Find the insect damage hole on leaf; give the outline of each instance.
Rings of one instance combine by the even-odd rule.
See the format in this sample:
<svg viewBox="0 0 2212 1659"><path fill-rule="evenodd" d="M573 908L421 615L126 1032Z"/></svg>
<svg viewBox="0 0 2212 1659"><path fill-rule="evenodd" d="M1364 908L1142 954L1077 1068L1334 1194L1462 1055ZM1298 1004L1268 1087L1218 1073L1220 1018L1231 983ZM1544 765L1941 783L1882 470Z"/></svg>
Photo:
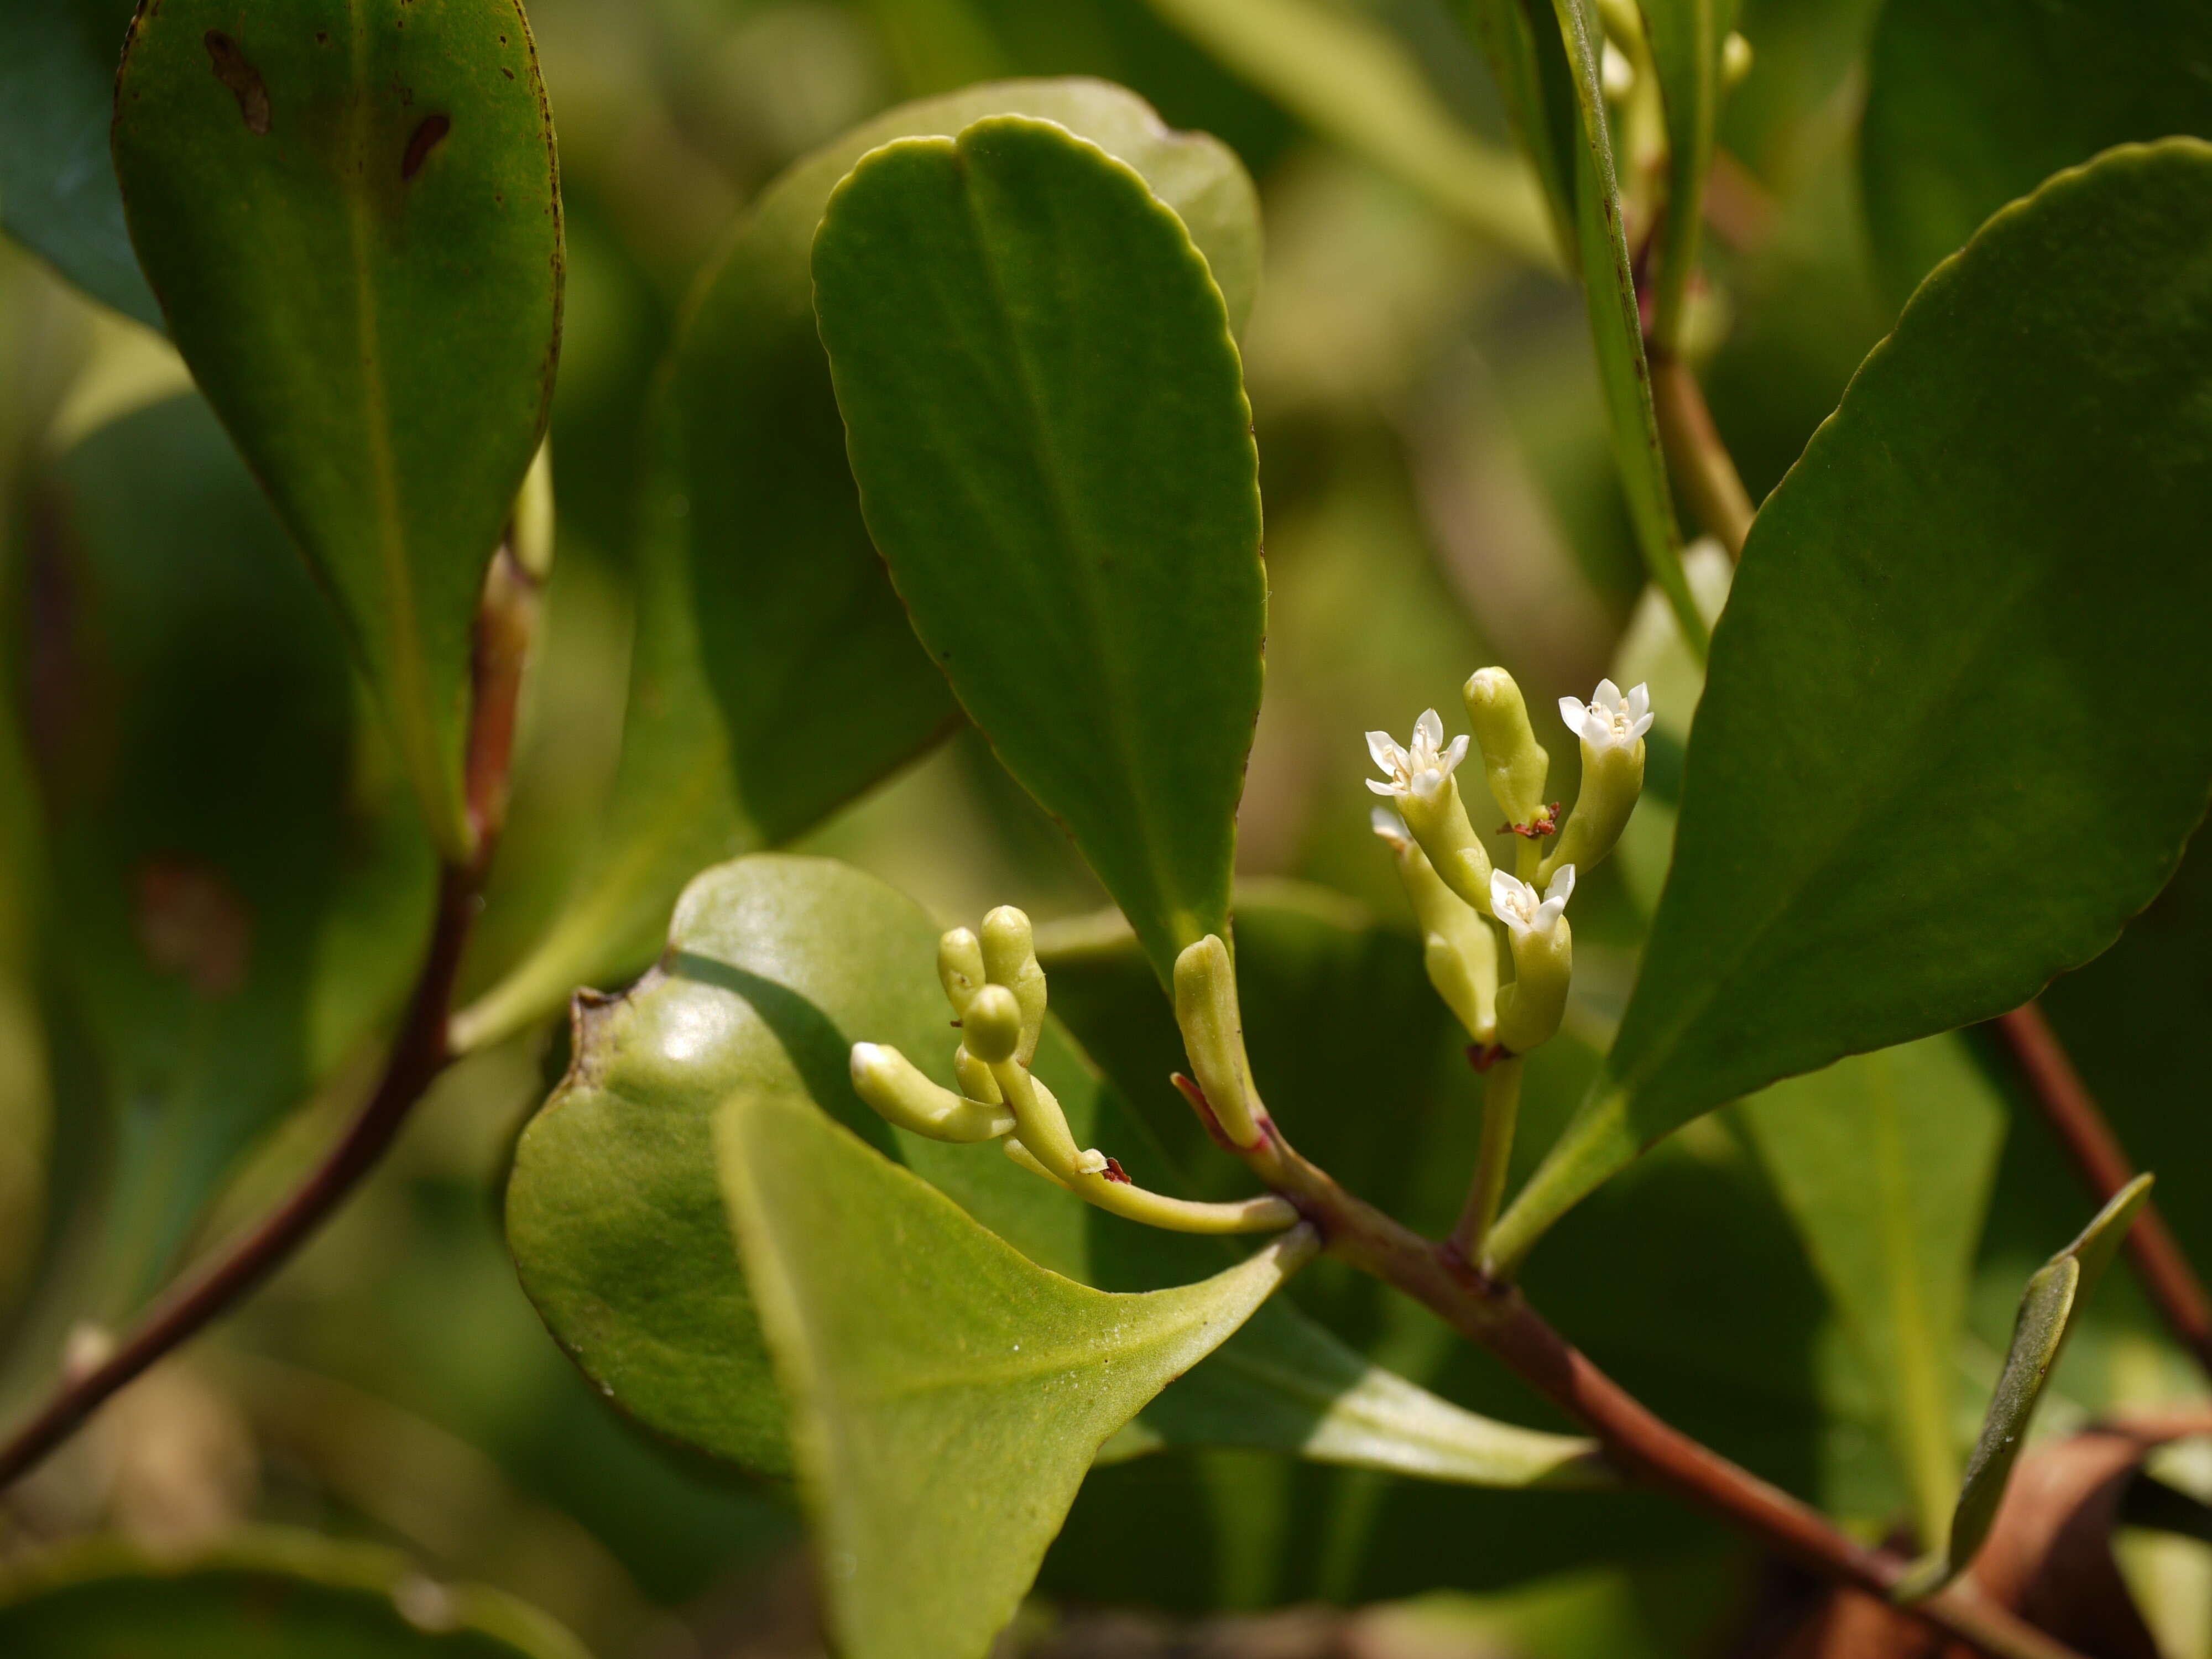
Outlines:
<svg viewBox="0 0 2212 1659"><path fill-rule="evenodd" d="M235 40L221 31L210 29L203 37L215 77L236 97L246 127L256 136L266 136L270 130L271 109L268 93L258 70L246 59Z"/></svg>

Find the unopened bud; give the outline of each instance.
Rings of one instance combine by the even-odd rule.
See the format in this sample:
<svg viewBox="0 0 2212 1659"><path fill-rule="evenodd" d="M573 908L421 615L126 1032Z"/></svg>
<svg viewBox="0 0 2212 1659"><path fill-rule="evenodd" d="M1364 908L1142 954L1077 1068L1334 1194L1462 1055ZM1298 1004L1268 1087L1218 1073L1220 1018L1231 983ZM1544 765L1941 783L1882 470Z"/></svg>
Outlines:
<svg viewBox="0 0 2212 1659"><path fill-rule="evenodd" d="M555 550L556 514L548 438L541 441L512 508L508 545L518 564L532 580L542 584L550 576Z"/></svg>
<svg viewBox="0 0 2212 1659"><path fill-rule="evenodd" d="M1510 825L1525 831L1542 818L1546 805L1544 796L1548 773L1548 756L1535 737L1521 690L1507 670L1494 666L1480 670L1468 680L1462 691L1475 739L1480 748L1490 791Z"/></svg>
<svg viewBox="0 0 2212 1659"><path fill-rule="evenodd" d="M1486 1046L1495 1041L1495 1003L1498 975L1496 935L1478 913L1443 884L1425 854L1395 814L1379 805L1373 811L1373 830L1393 849L1401 882L1423 932L1425 964L1431 984L1477 1043Z"/></svg>
<svg viewBox="0 0 2212 1659"><path fill-rule="evenodd" d="M1188 1054L1200 1086L1224 1133L1239 1147L1252 1148L1260 1139L1232 962L1220 937L1210 933L1180 953L1174 969L1176 1012Z"/></svg>
<svg viewBox="0 0 2212 1659"><path fill-rule="evenodd" d="M1004 1097L988 1066L963 1044L955 1050L954 1071L963 1094L969 1099L993 1104L1000 1103Z"/></svg>
<svg viewBox="0 0 2212 1659"><path fill-rule="evenodd" d="M980 1141L1006 1133L1015 1126L1012 1115L999 1107L968 1100L933 1082L893 1047L862 1042L854 1045L850 1056L851 1075L856 1092L869 1107L894 1125L933 1139L957 1142Z"/></svg>
<svg viewBox="0 0 2212 1659"><path fill-rule="evenodd" d="M957 1018L964 1018L969 1002L987 978L981 946L975 933L963 927L945 933L939 940L937 967L941 985Z"/></svg>
<svg viewBox="0 0 2212 1659"><path fill-rule="evenodd" d="M963 1047L988 1064L997 1065L1015 1059L1023 1037L1021 1009L1013 992L1004 987L988 983L975 991L963 1018Z"/></svg>
<svg viewBox="0 0 2212 1659"><path fill-rule="evenodd" d="M983 919L981 952L988 981L1012 991L1021 1009L1023 1038L1016 1057L1026 1065L1033 1057L1042 1026L1047 1003L1046 978L1035 954L1032 927L1027 914L1011 905L994 908Z"/></svg>
<svg viewBox="0 0 2212 1659"><path fill-rule="evenodd" d="M1753 52L1751 45L1741 33L1732 31L1724 38L1721 58L1721 80L1724 89L1731 90L1746 78L1753 65Z"/></svg>
<svg viewBox="0 0 2212 1659"><path fill-rule="evenodd" d="M1469 818L1454 778L1448 778L1442 788L1431 798L1409 797L1400 803L1404 821L1439 878L1462 899L1486 915L1492 864Z"/></svg>

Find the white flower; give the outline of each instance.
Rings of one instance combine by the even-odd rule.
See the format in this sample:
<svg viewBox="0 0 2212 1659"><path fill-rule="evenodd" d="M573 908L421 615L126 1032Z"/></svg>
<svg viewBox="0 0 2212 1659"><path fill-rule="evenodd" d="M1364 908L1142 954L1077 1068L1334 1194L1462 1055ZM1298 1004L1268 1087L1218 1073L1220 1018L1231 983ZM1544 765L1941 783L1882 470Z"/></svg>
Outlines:
<svg viewBox="0 0 2212 1659"><path fill-rule="evenodd" d="M1468 750L1468 738L1463 733L1445 748L1443 744L1443 723L1436 709L1425 711L1417 722L1407 747L1401 749L1383 732L1370 732L1366 737L1371 757L1386 778L1367 780L1367 786L1374 793L1402 801L1410 796L1430 801L1437 795Z"/></svg>
<svg viewBox="0 0 2212 1659"><path fill-rule="evenodd" d="M1538 933L1549 933L1561 916L1576 883L1574 866L1567 864L1556 871L1540 902L1534 888L1499 869L1492 872L1491 893L1494 915L1519 935Z"/></svg>
<svg viewBox="0 0 2212 1659"><path fill-rule="evenodd" d="M1401 851L1413 844L1411 833L1400 816L1386 806L1377 805L1370 812L1370 828L1375 835L1387 842L1395 850Z"/></svg>
<svg viewBox="0 0 2212 1659"><path fill-rule="evenodd" d="M1561 697L1559 706L1565 725L1596 750L1633 744L1648 732L1653 722L1647 685L1639 684L1624 696L1614 682L1608 678L1601 680L1589 705L1571 697Z"/></svg>

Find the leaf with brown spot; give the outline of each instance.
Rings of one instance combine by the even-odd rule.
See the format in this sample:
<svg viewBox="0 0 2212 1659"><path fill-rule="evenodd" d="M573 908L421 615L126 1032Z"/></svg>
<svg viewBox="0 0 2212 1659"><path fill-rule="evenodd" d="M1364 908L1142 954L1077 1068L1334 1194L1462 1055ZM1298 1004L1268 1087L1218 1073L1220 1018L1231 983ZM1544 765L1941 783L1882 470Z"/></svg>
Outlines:
<svg viewBox="0 0 2212 1659"><path fill-rule="evenodd" d="M324 583L384 713L431 832L451 856L466 856L476 838L461 790L472 624L486 569L545 423L559 340L562 266L561 214L550 109L516 0L165 0L134 22L116 88L112 151L132 240L182 356Z"/></svg>

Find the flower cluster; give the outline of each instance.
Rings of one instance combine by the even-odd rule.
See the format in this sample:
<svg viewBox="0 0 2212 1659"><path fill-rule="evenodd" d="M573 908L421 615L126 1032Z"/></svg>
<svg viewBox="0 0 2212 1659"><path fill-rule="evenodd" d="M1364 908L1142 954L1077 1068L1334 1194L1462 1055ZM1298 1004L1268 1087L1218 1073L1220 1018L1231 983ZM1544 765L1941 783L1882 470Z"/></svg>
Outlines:
<svg viewBox="0 0 2212 1659"><path fill-rule="evenodd" d="M1213 1233L1279 1231L1296 1224L1297 1212L1279 1196L1212 1205L1171 1198L1139 1186L1114 1157L1078 1146L1060 1102L1031 1068L1044 1025L1048 992L1029 917L1018 908L1002 906L986 915L981 934L958 927L941 937L938 961L939 977L963 1036L950 1061L958 1092L935 1081L893 1046L856 1042L849 1056L853 1084L862 1102L897 1127L939 1141L973 1143L997 1139L1012 1161L1103 1209L1164 1229ZM1221 1106L1218 1118L1226 1130L1240 1125L1255 1138L1254 1109L1225 946L1212 935L1187 949L1176 971L1178 1011L1196 1071Z"/></svg>
<svg viewBox="0 0 2212 1659"><path fill-rule="evenodd" d="M1564 914L1577 878L1611 853L1642 790L1645 737L1654 720L1646 685L1625 693L1610 679L1601 681L1589 702L1559 698L1560 716L1580 744L1583 782L1572 811L1562 823L1559 805L1543 801L1550 758L1535 738L1520 690L1506 670L1480 670L1462 689L1492 795L1506 817L1500 831L1517 836L1516 873L1494 866L1461 799L1453 774L1470 748L1466 734L1445 743L1443 722L1434 708L1423 712L1405 748L1382 732L1368 733L1369 750L1384 777L1367 780L1370 791L1390 799L1399 811L1376 810L1375 831L1391 846L1423 935L1431 981L1472 1036L1479 1064L1525 1053L1553 1036L1564 1016L1571 968L1571 933ZM1503 930L1514 972L1502 983L1499 941L1492 922Z"/></svg>

